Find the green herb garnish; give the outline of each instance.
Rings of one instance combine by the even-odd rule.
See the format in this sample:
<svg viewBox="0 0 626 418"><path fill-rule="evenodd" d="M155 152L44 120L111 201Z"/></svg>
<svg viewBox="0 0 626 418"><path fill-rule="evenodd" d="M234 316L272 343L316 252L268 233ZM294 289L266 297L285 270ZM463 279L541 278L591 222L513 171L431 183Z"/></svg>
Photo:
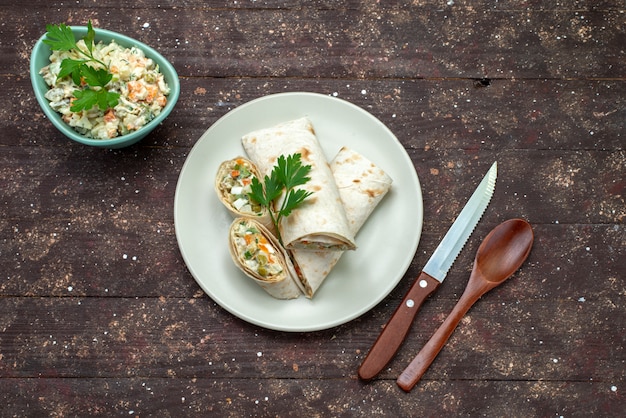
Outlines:
<svg viewBox="0 0 626 418"><path fill-rule="evenodd" d="M95 43L95 32L89 20L87 35L82 38L86 46L87 50L79 48L71 28L64 24L54 25L46 25L47 35L43 42L50 46L52 50L75 52L85 57L85 59L76 59L66 58L62 60L58 78L70 76L76 85L80 86L85 82L86 88L82 90L78 89L73 92L77 100L73 100L70 109L75 112L83 110L88 110L97 105L103 111L117 105L120 94L108 91L106 87L113 77L107 64L96 58L93 54Z"/></svg>
<svg viewBox="0 0 626 418"><path fill-rule="evenodd" d="M302 189L296 189L297 186L307 183L310 179L308 175L311 169L311 165L302 165L301 158L301 154L297 153L286 157L282 155L278 157L277 162L269 176L264 176L264 185L255 177L252 179L251 186L250 198L258 203L263 207L267 208L277 231L279 241L282 242L278 225L283 217L289 216L293 210L297 208L303 201L313 193ZM274 201L284 192L286 196L277 210L273 206Z"/></svg>

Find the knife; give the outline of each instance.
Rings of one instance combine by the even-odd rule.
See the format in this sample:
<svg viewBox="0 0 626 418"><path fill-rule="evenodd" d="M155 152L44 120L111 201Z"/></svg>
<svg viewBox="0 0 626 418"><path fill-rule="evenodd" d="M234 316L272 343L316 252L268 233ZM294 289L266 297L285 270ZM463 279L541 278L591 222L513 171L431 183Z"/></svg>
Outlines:
<svg viewBox="0 0 626 418"><path fill-rule="evenodd" d="M436 249L383 329L359 368L358 373L360 379L367 381L375 377L388 363L393 357L409 332L412 323L424 300L438 288L445 278L450 268L477 224L488 205L494 191L497 174L497 160L491 167Z"/></svg>

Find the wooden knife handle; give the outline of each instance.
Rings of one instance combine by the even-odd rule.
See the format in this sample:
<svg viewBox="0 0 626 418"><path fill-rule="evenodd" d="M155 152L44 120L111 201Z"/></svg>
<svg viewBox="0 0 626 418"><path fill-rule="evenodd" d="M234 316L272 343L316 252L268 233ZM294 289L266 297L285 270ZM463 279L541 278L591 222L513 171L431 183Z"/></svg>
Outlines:
<svg viewBox="0 0 626 418"><path fill-rule="evenodd" d="M398 350L410 330L413 321L422 304L427 297L439 287L440 282L422 271L414 282L402 301L386 324L361 365L358 371L359 378L365 381L369 380L376 376L389 362Z"/></svg>
<svg viewBox="0 0 626 418"><path fill-rule="evenodd" d="M486 291L485 288L479 289L479 293L471 293L476 288L470 288L470 291L466 290L461 297L453 309L445 320L412 361L400 375L397 379L397 385L406 392L410 392L415 385L421 378L442 349L463 317L478 298Z"/></svg>

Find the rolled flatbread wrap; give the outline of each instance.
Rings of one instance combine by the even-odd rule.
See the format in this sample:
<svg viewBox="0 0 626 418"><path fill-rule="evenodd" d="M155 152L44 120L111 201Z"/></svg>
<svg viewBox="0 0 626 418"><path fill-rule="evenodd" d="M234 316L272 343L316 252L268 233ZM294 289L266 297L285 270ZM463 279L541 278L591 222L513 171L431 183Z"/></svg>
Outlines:
<svg viewBox="0 0 626 418"><path fill-rule="evenodd" d="M242 144L248 156L257 166L263 176L270 174L280 155L288 156L300 153L302 165L310 165L309 182L297 187L314 193L306 200L288 216L282 218L279 228L283 243L286 249L321 250L333 250L340 251L356 249L354 236L349 227L345 211L330 167L316 136L311 122L305 117L246 134L242 138ZM284 195L277 200L277 207L281 204Z"/></svg>
<svg viewBox="0 0 626 418"><path fill-rule="evenodd" d="M353 150L343 147L330 164L346 213L351 233L356 235L375 208L387 193L392 185L392 179L381 169L365 157ZM312 251L292 250L291 255L293 260L306 297L312 298L315 293L343 254L341 251Z"/></svg>
<svg viewBox="0 0 626 418"><path fill-rule="evenodd" d="M243 157L237 157L232 159L222 162L218 168L214 183L214 187L219 199L234 217L247 217L255 219L271 230L275 230L268 210L250 199L248 195L251 191L250 186L253 177L261 179L259 171L252 161Z"/></svg>
<svg viewBox="0 0 626 418"><path fill-rule="evenodd" d="M293 265L286 252L280 245L276 238L261 223L249 218L236 218L232 223L229 229L229 250L235 265L269 294L278 299L293 299L299 297L302 293L297 282L297 276Z"/></svg>

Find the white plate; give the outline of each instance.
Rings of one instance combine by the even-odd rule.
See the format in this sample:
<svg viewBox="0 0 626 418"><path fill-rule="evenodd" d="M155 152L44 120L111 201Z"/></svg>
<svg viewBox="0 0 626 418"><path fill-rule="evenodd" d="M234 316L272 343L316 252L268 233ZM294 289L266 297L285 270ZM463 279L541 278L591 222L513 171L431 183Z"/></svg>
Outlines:
<svg viewBox="0 0 626 418"><path fill-rule="evenodd" d="M187 267L202 289L223 308L245 321L270 329L295 332L323 330L346 323L368 311L388 295L404 275L414 257L422 230L423 210L421 187L412 162L401 144L389 129L371 114L344 100L320 94L295 92L271 95L254 100L233 110L221 118L206 131L192 149L181 171L176 189L174 209L175 227L179 247ZM304 116L310 117L328 161L345 145L361 153L388 173L393 179L392 188L356 236L357 250L345 253L312 300L302 297L292 300L276 300L266 293L235 266L228 252L227 234L232 218L218 199L213 189L214 177L220 162L244 154L240 139L246 133Z"/></svg>

